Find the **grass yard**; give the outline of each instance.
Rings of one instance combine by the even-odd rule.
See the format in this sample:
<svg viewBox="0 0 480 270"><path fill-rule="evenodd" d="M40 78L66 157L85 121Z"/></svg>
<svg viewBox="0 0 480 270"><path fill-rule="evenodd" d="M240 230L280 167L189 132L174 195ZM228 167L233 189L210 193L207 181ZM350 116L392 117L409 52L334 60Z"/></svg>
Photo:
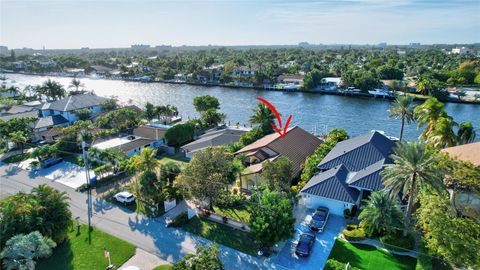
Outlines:
<svg viewBox="0 0 480 270"><path fill-rule="evenodd" d="M153 270L169 270L173 269L173 266L166 264L164 265L160 265L154 268Z"/></svg>
<svg viewBox="0 0 480 270"><path fill-rule="evenodd" d="M337 239L331 252L329 258L345 263L350 262L351 265L362 269L388 269L411 270L415 269L416 263L416 259L406 256L397 256L371 246L365 245L354 245L339 239Z"/></svg>
<svg viewBox="0 0 480 270"><path fill-rule="evenodd" d="M23 161L29 158L30 158L30 153L24 153L20 154L14 155L4 159L3 162L6 163L15 163Z"/></svg>
<svg viewBox="0 0 480 270"><path fill-rule="evenodd" d="M246 207L242 206L238 207L222 208L215 206L213 208L216 214L221 216L225 216L231 219L248 223L250 218L250 214L247 210Z"/></svg>
<svg viewBox="0 0 480 270"><path fill-rule="evenodd" d="M205 219L205 218L194 217L182 228L189 232L196 234L213 241L226 246L236 249L240 251L251 255L256 256L258 249L249 233L234 229L225 225Z"/></svg>
<svg viewBox="0 0 480 270"><path fill-rule="evenodd" d="M53 254L48 258L39 261L36 267L37 270L68 270L73 269L77 270L104 269L108 266L108 260L104 257L103 252L104 246L108 249L110 253L112 263L116 269L124 263L135 254L135 246L125 241L94 228L91 232L91 242L89 245L88 234L88 226L82 224L79 236L75 227L68 235L68 240L54 249Z"/></svg>

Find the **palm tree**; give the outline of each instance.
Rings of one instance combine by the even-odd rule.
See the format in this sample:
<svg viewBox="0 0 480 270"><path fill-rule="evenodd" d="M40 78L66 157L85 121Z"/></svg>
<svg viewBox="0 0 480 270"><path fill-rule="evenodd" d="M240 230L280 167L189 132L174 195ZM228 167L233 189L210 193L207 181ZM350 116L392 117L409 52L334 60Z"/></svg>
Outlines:
<svg viewBox="0 0 480 270"><path fill-rule="evenodd" d="M47 97L47 99L57 100L66 96L66 92L62 85L59 83L55 81L49 79L46 81L38 88L39 94L43 95Z"/></svg>
<svg viewBox="0 0 480 270"><path fill-rule="evenodd" d="M84 86L81 82L81 81L76 79L75 77L73 80L72 78L71 84L70 82L69 88L75 88L76 93L77 92L79 91L79 87L83 87Z"/></svg>
<svg viewBox="0 0 480 270"><path fill-rule="evenodd" d="M35 260L47 257L51 255L52 249L56 246L55 242L48 238L41 235L37 230L26 235L22 234L15 235L7 241L4 250L1 252L0 257L3 261L3 265L7 270L16 269L35 269Z"/></svg>
<svg viewBox="0 0 480 270"><path fill-rule="evenodd" d="M397 200L389 197L388 194L382 191L373 191L367 201L365 199L365 205L361 207L362 211L359 215L359 218L364 225L365 231L370 235L374 234L378 235L391 234L397 230L397 226L402 223L402 213Z"/></svg>
<svg viewBox="0 0 480 270"><path fill-rule="evenodd" d="M249 120L252 124L259 124L262 131L264 135L269 134L273 132L273 129L272 124L273 124L276 117L272 110L266 105L263 103L258 103L256 108L251 116Z"/></svg>
<svg viewBox="0 0 480 270"><path fill-rule="evenodd" d="M453 128L458 125L454 121L452 117L447 116L439 118L433 130L431 131L425 141L434 147L441 148L455 146L457 143L457 135L454 133Z"/></svg>
<svg viewBox="0 0 480 270"><path fill-rule="evenodd" d="M420 187L429 187L440 193L445 190L442 180L443 172L433 165L438 159L432 152L428 150L423 142L414 142L404 143L400 142L394 149L394 153L391 157L394 163L386 165L381 173L385 190L389 193L391 197L395 197L401 194L404 199L408 196L408 201L406 210L404 214L404 236L407 235L410 222L410 217L412 212L414 200L418 193Z"/></svg>
<svg viewBox="0 0 480 270"><path fill-rule="evenodd" d="M150 148L143 148L140 154L133 156L131 160L131 166L133 167L135 171L141 175L146 172L154 172L154 170L158 167L160 163L159 162L156 158L156 152L154 149ZM139 176L138 174L136 178L135 176L135 189L138 197L139 196L140 196L139 182L138 180Z"/></svg>
<svg viewBox="0 0 480 270"><path fill-rule="evenodd" d="M473 129L473 124L470 122L464 122L459 125L459 128L457 132L457 136L458 144L466 144L471 143L475 140L476 134L474 127Z"/></svg>
<svg viewBox="0 0 480 270"><path fill-rule="evenodd" d="M10 141L14 143L19 147L20 147L22 153L23 153L24 147L28 140L24 134L24 132L19 130L9 134Z"/></svg>
<svg viewBox="0 0 480 270"><path fill-rule="evenodd" d="M60 243L64 241L67 235L68 230L72 222L72 215L70 211L68 202L69 198L65 192L61 192L47 185L40 185L32 189L32 194L36 195L41 209L38 217L42 225L39 229L42 234L51 238L56 242Z"/></svg>
<svg viewBox="0 0 480 270"><path fill-rule="evenodd" d="M409 96L398 96L395 102L390 106L389 113L389 117L392 118L397 119L401 119L400 141L402 140L403 136L404 127L405 121L408 124L415 120L414 117L414 112L415 106L413 102L413 98Z"/></svg>
<svg viewBox="0 0 480 270"><path fill-rule="evenodd" d="M421 105L416 107L414 111L415 117L418 124L418 129L426 125L425 128L419 138L426 140L429 136L430 133L434 130L437 123L440 118L448 116L447 114L443 109L444 103L440 102L435 98L430 98Z"/></svg>

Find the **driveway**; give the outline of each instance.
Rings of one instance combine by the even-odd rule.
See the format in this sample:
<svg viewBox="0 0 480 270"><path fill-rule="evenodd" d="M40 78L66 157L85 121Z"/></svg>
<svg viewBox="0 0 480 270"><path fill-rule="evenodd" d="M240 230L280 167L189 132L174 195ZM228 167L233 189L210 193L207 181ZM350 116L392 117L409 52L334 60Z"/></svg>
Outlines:
<svg viewBox="0 0 480 270"><path fill-rule="evenodd" d="M36 173L38 175L62 184L75 189L86 183L86 175L85 168L69 162L64 161L60 163L48 168L43 169L39 169ZM90 169L90 178L94 176L94 172Z"/></svg>
<svg viewBox="0 0 480 270"><path fill-rule="evenodd" d="M94 227L121 238L152 254L156 255L163 260L172 263L176 262L188 253L193 253L198 245L211 245L213 242L199 236L189 233L177 228L166 228L163 218L152 219L131 212L98 198L94 198L92 209L93 214L92 223ZM59 183L38 175L34 175L15 166L9 165L0 165L0 197L8 196L19 191L27 192L39 184L47 184L59 190L67 193L71 210L74 217L78 216L82 222L86 222L88 209L86 202L87 194L80 193ZM225 269L255 270L260 269L275 269L270 260L251 256L231 248L219 244L221 261L225 264Z"/></svg>
<svg viewBox="0 0 480 270"><path fill-rule="evenodd" d="M273 262L277 265L279 269L299 269L306 270L310 269L315 270L323 269L324 266L328 258L336 238L343 229L345 228L346 224L344 217L330 214L325 230L321 233L316 233L316 239L311 251L310 257L305 258L299 257L294 254L295 246L299 236L303 232L311 232L306 225L306 220L309 220L314 211L315 210L306 210L304 207L303 214L298 212L303 210L296 210L301 218L302 217L295 227L296 231L293 238L289 240L277 255L273 258Z"/></svg>

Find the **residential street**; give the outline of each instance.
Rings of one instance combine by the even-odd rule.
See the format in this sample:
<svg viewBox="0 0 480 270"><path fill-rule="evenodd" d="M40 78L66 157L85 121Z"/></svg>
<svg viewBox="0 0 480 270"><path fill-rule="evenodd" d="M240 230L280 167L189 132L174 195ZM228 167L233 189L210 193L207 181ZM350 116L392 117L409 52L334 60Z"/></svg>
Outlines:
<svg viewBox="0 0 480 270"><path fill-rule="evenodd" d="M165 228L163 219L151 219L130 212L97 198L93 198L93 214L92 223L94 227L121 238L148 252L152 253L169 262L175 262L188 253L194 252L196 244L212 244L212 242L203 238L175 228ZM31 173L11 165L1 164L0 169L0 194L2 198L20 191L28 192L33 187L43 184L47 184L61 191L65 191L71 199L70 204L73 217L79 216L83 222L87 223L87 195L77 192L72 189L54 181ZM265 261L224 246L219 245L221 249L221 257L226 269L276 269L269 259Z"/></svg>

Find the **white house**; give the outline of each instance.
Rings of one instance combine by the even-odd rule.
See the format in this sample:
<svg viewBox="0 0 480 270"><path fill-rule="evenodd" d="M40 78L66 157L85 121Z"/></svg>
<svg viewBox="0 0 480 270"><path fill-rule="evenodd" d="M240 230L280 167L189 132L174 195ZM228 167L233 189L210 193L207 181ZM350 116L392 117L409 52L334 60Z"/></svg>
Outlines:
<svg viewBox="0 0 480 270"><path fill-rule="evenodd" d="M41 117L50 117L58 115L62 117L70 124L72 124L79 119L75 112L75 111L83 109L90 109L92 117L99 114L103 111L102 103L108 101L108 98L97 96L93 94L85 94L81 95L75 95L59 100L44 104L41 109Z"/></svg>
<svg viewBox="0 0 480 270"><path fill-rule="evenodd" d="M453 54L461 54L459 55L470 54L474 52L469 48L467 47L455 47L457 48L453 48L451 52Z"/></svg>
<svg viewBox="0 0 480 270"><path fill-rule="evenodd" d="M301 193L308 208L328 207L331 213L339 215L343 215L345 209L353 210L354 206L359 206L362 199L367 198L371 191L383 189L383 185L380 173L384 164L391 163L390 156L395 143L384 135L376 131L362 136L355 137L338 143L327 155L317 167L321 172L312 177L302 190Z"/></svg>
<svg viewBox="0 0 480 270"><path fill-rule="evenodd" d="M141 149L149 147L151 148L158 149L161 145L165 144L165 138L164 138L166 131L168 128L164 126L144 125L133 130L133 135L129 135L121 137L112 138L95 142L92 146L101 150L104 150L112 148L116 148L121 150L128 156L132 156L141 152Z"/></svg>

